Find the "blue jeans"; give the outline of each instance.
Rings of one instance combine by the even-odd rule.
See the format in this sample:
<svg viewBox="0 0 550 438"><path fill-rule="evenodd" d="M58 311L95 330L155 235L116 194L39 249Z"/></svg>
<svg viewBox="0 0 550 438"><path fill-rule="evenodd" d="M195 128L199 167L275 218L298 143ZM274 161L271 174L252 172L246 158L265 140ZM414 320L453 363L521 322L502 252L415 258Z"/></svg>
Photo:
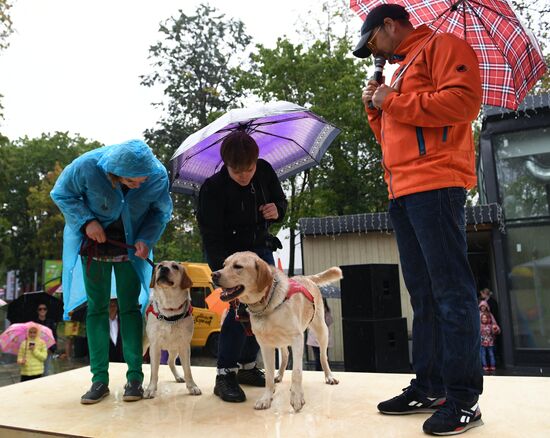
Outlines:
<svg viewBox="0 0 550 438"><path fill-rule="evenodd" d="M466 191L462 188L446 188L407 195L390 201L389 213L396 236L404 280L410 295L413 312L413 367L417 377L411 381L412 387L431 397L446 396L449 400L461 403L475 403L483 388L483 378L480 359L480 322L475 283L468 261L465 225L465 209Z"/></svg>
<svg viewBox="0 0 550 438"><path fill-rule="evenodd" d="M218 369L227 368L236 368L240 364L245 364L255 362L260 348L256 340L255 336L247 336L244 330L242 323L235 320L235 310L231 307L222 325L220 335L219 342L217 366ZM256 254L270 265L274 265L274 260L272 252L267 249L256 249L252 251Z"/></svg>
<svg viewBox="0 0 550 438"><path fill-rule="evenodd" d="M496 363L494 350L494 346L481 346L480 352L481 358L481 363L484 369L485 368L489 366L494 368ZM488 355L489 360L488 364L487 362L487 357Z"/></svg>

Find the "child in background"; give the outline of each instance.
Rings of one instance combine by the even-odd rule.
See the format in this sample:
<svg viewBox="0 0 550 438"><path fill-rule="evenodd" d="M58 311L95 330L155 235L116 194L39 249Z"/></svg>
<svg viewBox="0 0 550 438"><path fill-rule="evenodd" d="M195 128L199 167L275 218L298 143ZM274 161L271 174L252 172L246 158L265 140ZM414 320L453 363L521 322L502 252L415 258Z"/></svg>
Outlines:
<svg viewBox="0 0 550 438"><path fill-rule="evenodd" d="M44 363L47 357L47 347L45 342L39 338L39 325L34 324L29 327L27 334L27 338L22 343L19 349L17 360L17 362L21 367L21 382L41 377L44 372Z"/></svg>
<svg viewBox="0 0 550 438"><path fill-rule="evenodd" d="M496 335L501 332L499 326L493 321L490 312L480 312L481 324L481 349L480 354L483 368L486 373L491 373L495 371L495 357L494 348ZM487 361L487 355L489 360Z"/></svg>

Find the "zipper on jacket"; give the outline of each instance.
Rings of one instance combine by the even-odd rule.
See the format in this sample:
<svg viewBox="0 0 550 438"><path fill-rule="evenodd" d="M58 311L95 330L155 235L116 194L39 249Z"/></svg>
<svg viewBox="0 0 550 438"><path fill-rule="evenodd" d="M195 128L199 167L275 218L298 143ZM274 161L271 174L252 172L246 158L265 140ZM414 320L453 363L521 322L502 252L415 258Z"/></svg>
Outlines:
<svg viewBox="0 0 550 438"><path fill-rule="evenodd" d="M419 153L421 156L426 154L426 147L422 127L416 127L416 133L419 151Z"/></svg>
<svg viewBox="0 0 550 438"><path fill-rule="evenodd" d="M443 128L443 132L442 141L445 142L447 141L448 134L448 130L449 128L450 127L446 126Z"/></svg>
<svg viewBox="0 0 550 438"><path fill-rule="evenodd" d="M384 156L382 154L382 167L388 172L389 176L389 189L393 200L394 198L395 200L395 194L394 196L392 185L392 180L393 176L391 171L385 164L384 160Z"/></svg>

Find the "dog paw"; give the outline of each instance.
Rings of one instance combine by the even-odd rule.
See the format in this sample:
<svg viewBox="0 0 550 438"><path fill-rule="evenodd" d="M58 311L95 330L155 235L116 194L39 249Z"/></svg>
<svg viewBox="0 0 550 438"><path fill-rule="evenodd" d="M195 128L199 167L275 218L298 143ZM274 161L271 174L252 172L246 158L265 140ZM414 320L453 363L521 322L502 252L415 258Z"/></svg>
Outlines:
<svg viewBox="0 0 550 438"><path fill-rule="evenodd" d="M291 389L291 396L290 401L291 405L294 409L297 412L301 410L305 403L305 398L304 400L303 392L299 391L292 391Z"/></svg>
<svg viewBox="0 0 550 438"><path fill-rule="evenodd" d="M275 376L274 381L275 383L279 383L282 382L283 378L283 374L277 374L279 375Z"/></svg>
<svg viewBox="0 0 550 438"><path fill-rule="evenodd" d="M147 399L151 399L155 397L156 393L156 388L148 388L144 391L143 398Z"/></svg>
<svg viewBox="0 0 550 438"><path fill-rule="evenodd" d="M254 407L254 409L259 410L269 409L271 405L271 397L266 397L264 396L256 401Z"/></svg>
<svg viewBox="0 0 550 438"><path fill-rule="evenodd" d="M179 375L175 377L177 383L185 383L185 378L184 380L183 376L179 376Z"/></svg>
<svg viewBox="0 0 550 438"><path fill-rule="evenodd" d="M190 386L187 388L189 393L189 394L194 395L201 395L202 393L199 387L195 385L194 386Z"/></svg>
<svg viewBox="0 0 550 438"><path fill-rule="evenodd" d="M330 375L325 377L325 383L331 385L335 385L339 384L339 380L334 377L335 376Z"/></svg>

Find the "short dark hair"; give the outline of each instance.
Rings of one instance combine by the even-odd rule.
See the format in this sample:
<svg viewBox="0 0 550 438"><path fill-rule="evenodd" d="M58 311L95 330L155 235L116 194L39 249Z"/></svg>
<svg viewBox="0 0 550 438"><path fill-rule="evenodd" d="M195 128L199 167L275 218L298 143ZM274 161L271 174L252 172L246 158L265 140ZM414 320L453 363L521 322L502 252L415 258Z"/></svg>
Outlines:
<svg viewBox="0 0 550 438"><path fill-rule="evenodd" d="M231 133L223 140L220 151L221 157L225 165L237 170L244 170L249 169L252 165L256 163L259 155L259 149L255 140L247 132L240 130Z"/></svg>

